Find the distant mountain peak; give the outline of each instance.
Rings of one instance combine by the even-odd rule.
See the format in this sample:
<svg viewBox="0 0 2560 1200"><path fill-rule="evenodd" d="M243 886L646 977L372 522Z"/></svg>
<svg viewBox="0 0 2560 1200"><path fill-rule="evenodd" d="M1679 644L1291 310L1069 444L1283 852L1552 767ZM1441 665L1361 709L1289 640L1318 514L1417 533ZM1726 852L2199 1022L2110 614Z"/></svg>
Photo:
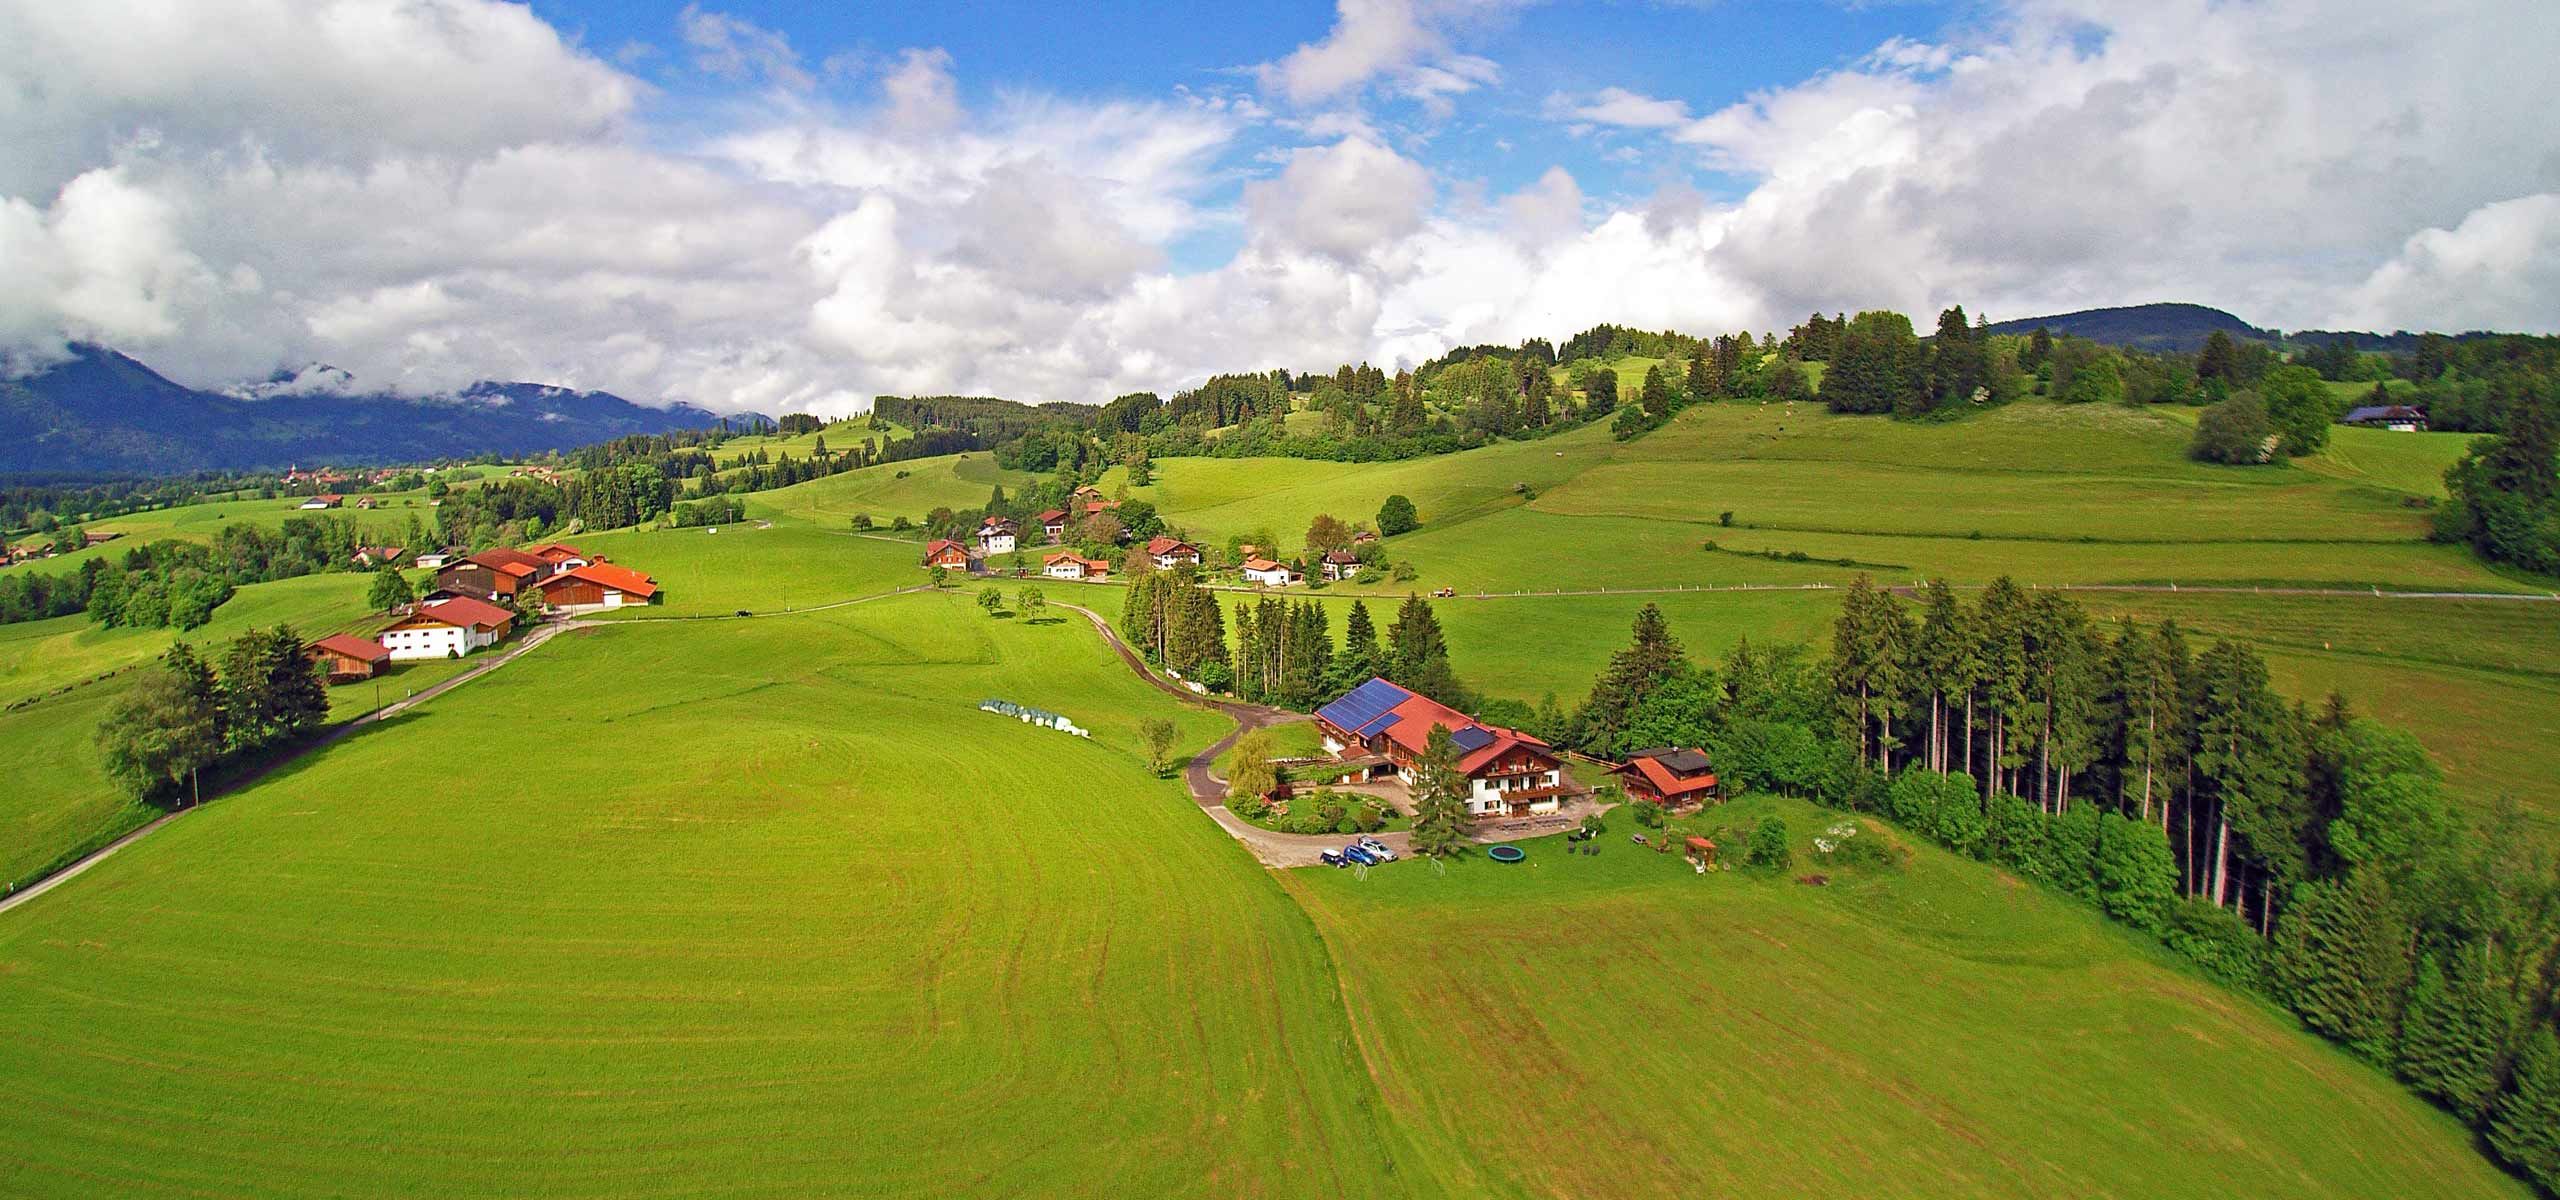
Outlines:
<svg viewBox="0 0 2560 1200"><path fill-rule="evenodd" d="M2165 302L2091 309L2039 317L2003 321L1989 324L1990 333L2027 334L2041 327L2054 334L2080 337L2107 344L2163 352L2191 353L2201 348L2211 334L2218 331L2232 337L2274 342L2280 338L2277 331L2255 327L2227 311L2193 303Z"/></svg>

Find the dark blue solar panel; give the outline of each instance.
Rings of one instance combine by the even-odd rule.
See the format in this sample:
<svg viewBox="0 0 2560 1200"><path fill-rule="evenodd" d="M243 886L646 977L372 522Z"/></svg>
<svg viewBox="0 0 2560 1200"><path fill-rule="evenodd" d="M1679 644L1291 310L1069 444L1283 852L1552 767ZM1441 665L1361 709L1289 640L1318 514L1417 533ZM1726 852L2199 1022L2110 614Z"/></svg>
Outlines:
<svg viewBox="0 0 2560 1200"><path fill-rule="evenodd" d="M1367 728L1410 697L1410 693L1392 683L1373 679L1319 710L1319 715L1339 728L1364 735L1375 730Z"/></svg>
<svg viewBox="0 0 2560 1200"><path fill-rule="evenodd" d="M1354 730L1357 735L1366 738L1398 723L1403 719L1394 712L1390 711L1381 714L1366 724Z"/></svg>
<svg viewBox="0 0 2560 1200"><path fill-rule="evenodd" d="M1472 752L1495 741L1495 735L1480 727L1471 726L1452 731L1452 740L1463 751Z"/></svg>

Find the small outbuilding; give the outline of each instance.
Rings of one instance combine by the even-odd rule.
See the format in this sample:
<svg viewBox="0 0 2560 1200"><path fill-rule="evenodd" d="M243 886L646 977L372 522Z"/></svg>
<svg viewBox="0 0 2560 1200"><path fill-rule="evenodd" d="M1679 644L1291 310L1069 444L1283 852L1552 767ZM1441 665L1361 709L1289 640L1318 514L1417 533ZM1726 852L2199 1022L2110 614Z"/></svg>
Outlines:
<svg viewBox="0 0 2560 1200"><path fill-rule="evenodd" d="M333 634L310 643L305 650L306 657L320 664L331 683L358 681L373 678L390 658L390 652L378 642L346 634Z"/></svg>

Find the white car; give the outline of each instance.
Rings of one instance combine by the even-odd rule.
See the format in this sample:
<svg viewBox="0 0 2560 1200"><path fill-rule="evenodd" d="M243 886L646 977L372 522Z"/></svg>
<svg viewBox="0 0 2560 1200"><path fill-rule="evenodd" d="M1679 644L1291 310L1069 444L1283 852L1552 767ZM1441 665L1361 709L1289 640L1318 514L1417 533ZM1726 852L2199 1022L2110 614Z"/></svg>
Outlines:
<svg viewBox="0 0 2560 1200"><path fill-rule="evenodd" d="M1399 856L1383 842L1373 837L1364 836L1358 839L1357 844L1385 861L1396 861Z"/></svg>

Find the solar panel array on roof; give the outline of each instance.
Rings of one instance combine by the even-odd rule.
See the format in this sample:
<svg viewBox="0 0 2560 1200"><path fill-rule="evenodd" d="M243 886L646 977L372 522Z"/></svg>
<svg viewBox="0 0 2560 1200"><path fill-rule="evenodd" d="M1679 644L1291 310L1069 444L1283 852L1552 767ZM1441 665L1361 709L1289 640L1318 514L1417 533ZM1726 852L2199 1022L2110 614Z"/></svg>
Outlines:
<svg viewBox="0 0 2560 1200"><path fill-rule="evenodd" d="M1459 749L1466 752L1473 752L1495 741L1495 735L1481 727L1469 726L1452 731L1452 739Z"/></svg>
<svg viewBox="0 0 2560 1200"><path fill-rule="evenodd" d="M1319 715L1337 727L1364 737L1392 722L1394 708L1411 698L1411 692L1383 680L1373 679L1319 710Z"/></svg>

